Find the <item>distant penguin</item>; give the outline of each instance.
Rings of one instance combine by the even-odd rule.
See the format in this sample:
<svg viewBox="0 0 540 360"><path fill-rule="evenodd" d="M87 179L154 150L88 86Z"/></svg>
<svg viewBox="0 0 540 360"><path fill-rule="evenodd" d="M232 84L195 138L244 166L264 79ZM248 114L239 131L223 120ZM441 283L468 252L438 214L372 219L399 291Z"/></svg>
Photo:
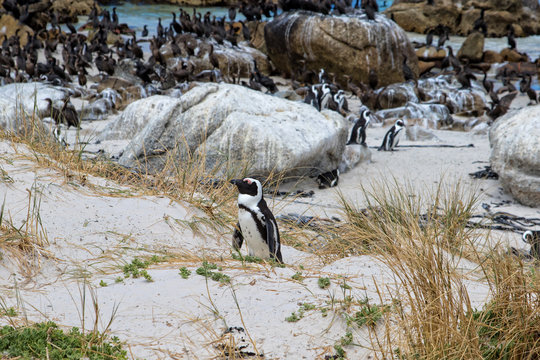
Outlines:
<svg viewBox="0 0 540 360"><path fill-rule="evenodd" d="M314 85L312 85L307 92L304 102L313 106L319 111L321 110L319 98L319 95L317 89Z"/></svg>
<svg viewBox="0 0 540 360"><path fill-rule="evenodd" d="M531 245L530 254L533 257L540 260L540 230L532 231L534 230L528 230L523 233L522 237L523 241Z"/></svg>
<svg viewBox="0 0 540 360"><path fill-rule="evenodd" d="M323 173L319 175L318 175L316 180L319 186L319 189L323 189L331 187L334 187L338 185L340 172L338 169L334 169L334 170Z"/></svg>
<svg viewBox="0 0 540 360"><path fill-rule="evenodd" d="M329 83L330 81L329 77L325 70L321 68L319 74L318 73L319 83L323 84L325 83Z"/></svg>
<svg viewBox="0 0 540 360"><path fill-rule="evenodd" d="M351 131L351 134L348 141L346 145L358 144L362 145L366 145L366 130L371 120L371 114L370 110L363 110L360 116L356 121Z"/></svg>
<svg viewBox="0 0 540 360"><path fill-rule="evenodd" d="M329 107L328 105L331 99L332 100L333 99L333 95L332 95L330 86L329 85L325 83L320 89L319 91L320 107L321 110Z"/></svg>
<svg viewBox="0 0 540 360"><path fill-rule="evenodd" d="M248 178L230 180L231 184L236 185L239 191L238 202L238 223L233 235L233 248L239 251L245 239L249 255L267 259L271 258L283 263L282 257L279 232L277 224L274 216L268 207L264 199L262 186L259 180Z"/></svg>
<svg viewBox="0 0 540 360"><path fill-rule="evenodd" d="M405 126L405 123L401 119L396 121L396 122L387 132L384 137L383 141L381 145L378 149L378 151L393 151L398 144L401 131Z"/></svg>
<svg viewBox="0 0 540 360"><path fill-rule="evenodd" d="M142 37L147 37L149 32L147 28L147 25L144 25L141 34Z"/></svg>
<svg viewBox="0 0 540 360"><path fill-rule="evenodd" d="M341 114L345 114L349 112L348 103L345 94L346 93L342 90L338 90L338 91L333 97L333 99L337 106L337 111L341 113Z"/></svg>

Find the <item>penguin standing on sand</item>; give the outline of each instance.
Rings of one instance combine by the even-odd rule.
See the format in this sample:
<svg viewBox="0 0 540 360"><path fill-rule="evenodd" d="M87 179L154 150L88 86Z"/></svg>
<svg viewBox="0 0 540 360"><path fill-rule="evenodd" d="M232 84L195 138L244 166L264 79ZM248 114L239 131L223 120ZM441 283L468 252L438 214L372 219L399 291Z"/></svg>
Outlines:
<svg viewBox="0 0 540 360"><path fill-rule="evenodd" d="M396 121L396 122L388 131L385 135L383 141L381 145L378 149L378 151L393 151L397 145L399 141L399 137L402 129L406 126L402 119Z"/></svg>
<svg viewBox="0 0 540 360"><path fill-rule="evenodd" d="M371 114L370 110L366 110L362 111L359 118L356 121L352 129L350 137L346 145L358 144L362 145L366 145L366 129L370 122L371 118Z"/></svg>
<svg viewBox="0 0 540 360"><path fill-rule="evenodd" d="M533 230L528 230L523 233L522 237L523 241L531 245L530 254L532 257L540 260L540 230L532 231Z"/></svg>
<svg viewBox="0 0 540 360"><path fill-rule="evenodd" d="M232 244L234 249L239 250L245 239L249 255L261 258L271 258L283 263L280 246L280 239L278 227L275 219L272 213L268 207L263 197L263 190L260 181L250 178L230 180L231 184L236 185L239 191L238 202L238 223L233 235L233 240Z"/></svg>

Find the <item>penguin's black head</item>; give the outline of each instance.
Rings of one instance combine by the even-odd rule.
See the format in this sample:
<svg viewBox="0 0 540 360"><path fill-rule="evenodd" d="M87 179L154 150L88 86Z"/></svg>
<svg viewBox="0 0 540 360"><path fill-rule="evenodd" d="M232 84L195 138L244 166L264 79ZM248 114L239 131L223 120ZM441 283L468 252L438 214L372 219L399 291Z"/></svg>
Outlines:
<svg viewBox="0 0 540 360"><path fill-rule="evenodd" d="M231 184L236 185L238 189L240 194L243 194L251 196L255 196L258 194L260 183L259 181L251 178L246 178L242 179L234 179L230 181Z"/></svg>

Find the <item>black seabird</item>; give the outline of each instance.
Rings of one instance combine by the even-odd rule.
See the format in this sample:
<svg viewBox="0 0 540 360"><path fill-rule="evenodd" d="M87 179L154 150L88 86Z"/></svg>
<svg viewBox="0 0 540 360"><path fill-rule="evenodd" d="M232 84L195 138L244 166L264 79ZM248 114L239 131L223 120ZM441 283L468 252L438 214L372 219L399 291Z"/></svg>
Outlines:
<svg viewBox="0 0 540 360"><path fill-rule="evenodd" d="M249 255L261 258L271 258L283 263L280 246L280 239L278 227L275 219L272 213L268 207L263 197L263 191L261 183L257 180L249 178L231 180L232 184L236 185L239 191L238 202L238 223L233 235L233 248L239 251L245 239Z"/></svg>

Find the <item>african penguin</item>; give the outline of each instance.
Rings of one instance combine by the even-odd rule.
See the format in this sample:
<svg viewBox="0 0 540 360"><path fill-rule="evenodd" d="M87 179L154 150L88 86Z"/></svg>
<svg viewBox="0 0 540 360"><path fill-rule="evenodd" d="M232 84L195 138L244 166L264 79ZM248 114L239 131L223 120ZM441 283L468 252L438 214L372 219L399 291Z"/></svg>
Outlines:
<svg viewBox="0 0 540 360"><path fill-rule="evenodd" d="M319 74L318 73L319 83L323 84L324 83L328 83L330 82L327 74L323 68L321 68Z"/></svg>
<svg viewBox="0 0 540 360"><path fill-rule="evenodd" d="M384 150L385 151L393 151L398 144L401 131L405 126L404 121L400 119L396 121L396 122L387 132L384 137L383 141L381 145L378 149L378 151Z"/></svg>
<svg viewBox="0 0 540 360"><path fill-rule="evenodd" d="M370 122L371 118L371 113L368 109L361 112L360 117L356 121L352 129L351 134L349 140L346 145L356 144L365 145L366 135L366 129Z"/></svg>
<svg viewBox="0 0 540 360"><path fill-rule="evenodd" d="M348 103L343 90L337 90L339 91L335 94L333 98L337 105L337 111L343 114L349 112Z"/></svg>
<svg viewBox="0 0 540 360"><path fill-rule="evenodd" d="M328 105L330 101L333 97L331 91L331 89L329 85L325 83L322 87L321 89L320 96L320 109L325 109L329 107Z"/></svg>
<svg viewBox="0 0 540 360"><path fill-rule="evenodd" d="M319 95L316 86L312 85L308 91L306 96L304 100L304 102L313 106L319 111L321 110L320 106Z"/></svg>
<svg viewBox="0 0 540 360"><path fill-rule="evenodd" d="M280 246L280 239L278 227L275 219L272 213L268 207L263 197L263 190L260 181L250 178L230 180L231 184L236 185L239 191L238 202L238 223L233 235L233 248L239 251L245 239L249 255L261 258L272 258L283 263Z"/></svg>
<svg viewBox="0 0 540 360"><path fill-rule="evenodd" d="M530 254L533 257L540 260L540 230L532 231L534 230L528 230L523 233L522 237L523 241L531 245Z"/></svg>
<svg viewBox="0 0 540 360"><path fill-rule="evenodd" d="M319 186L319 189L324 189L330 187L334 187L338 185L340 171L338 169L334 169L334 170L323 173L319 175L318 176L316 180Z"/></svg>

